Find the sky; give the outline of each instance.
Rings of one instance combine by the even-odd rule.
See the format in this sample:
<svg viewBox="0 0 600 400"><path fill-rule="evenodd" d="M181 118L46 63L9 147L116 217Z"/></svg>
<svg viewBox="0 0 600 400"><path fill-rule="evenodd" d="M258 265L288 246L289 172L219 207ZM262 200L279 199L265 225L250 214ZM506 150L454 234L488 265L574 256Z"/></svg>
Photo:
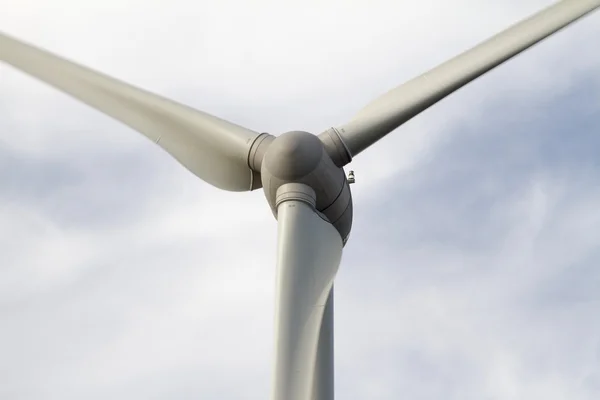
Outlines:
<svg viewBox="0 0 600 400"><path fill-rule="evenodd" d="M404 399L427 400L599 399L600 393L600 149L600 16L598 12L532 49L427 110L359 156L346 169L355 171L353 228L336 282L336 399ZM0 65L0 397L4 399L266 399L270 393L274 306L276 223L261 192L225 193L197 179L147 139L124 126L5 65ZM551 3L545 0L302 1L169 1L135 0L73 1L0 0L0 29L113 76L258 131L276 135L293 129L316 133L343 123L375 97Z"/></svg>

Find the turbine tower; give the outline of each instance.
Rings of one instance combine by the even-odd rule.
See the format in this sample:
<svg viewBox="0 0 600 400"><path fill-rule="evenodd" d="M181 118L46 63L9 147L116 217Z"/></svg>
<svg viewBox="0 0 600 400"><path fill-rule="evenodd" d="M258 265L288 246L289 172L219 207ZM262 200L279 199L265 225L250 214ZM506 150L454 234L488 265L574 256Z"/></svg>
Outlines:
<svg viewBox="0 0 600 400"><path fill-rule="evenodd" d="M318 135L297 131L275 136L246 128L153 94L69 61L0 32L0 60L72 96L138 131L161 147L199 178L220 189L231 191L251 191L262 187L267 201L278 224L275 343L271 400L332 400L334 396L333 315L333 284L352 225L352 199L349 185L354 178L348 179L343 169L353 158L410 119L470 82L599 7L600 0L562 0L456 57L388 92L370 103L343 125L328 129Z"/></svg>

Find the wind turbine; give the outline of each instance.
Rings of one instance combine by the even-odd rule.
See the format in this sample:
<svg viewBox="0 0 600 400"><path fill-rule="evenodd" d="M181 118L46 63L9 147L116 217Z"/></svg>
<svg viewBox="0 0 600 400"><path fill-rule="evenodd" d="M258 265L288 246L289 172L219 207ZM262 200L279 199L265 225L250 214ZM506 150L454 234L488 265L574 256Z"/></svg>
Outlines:
<svg viewBox="0 0 600 400"><path fill-rule="evenodd" d="M318 135L297 131L285 133L277 137L245 128L131 86L0 33L0 60L53 86L137 130L160 146L198 177L216 187L230 191L248 191L263 188L266 199L278 223L275 353L271 399L276 400L330 400L334 398L333 327L333 283L352 224L352 199L349 185L355 178L346 175L343 169L357 155L410 119L468 83L585 15L600 7L600 0L563 0L420 76L390 91L369 104L343 125L329 129Z"/></svg>

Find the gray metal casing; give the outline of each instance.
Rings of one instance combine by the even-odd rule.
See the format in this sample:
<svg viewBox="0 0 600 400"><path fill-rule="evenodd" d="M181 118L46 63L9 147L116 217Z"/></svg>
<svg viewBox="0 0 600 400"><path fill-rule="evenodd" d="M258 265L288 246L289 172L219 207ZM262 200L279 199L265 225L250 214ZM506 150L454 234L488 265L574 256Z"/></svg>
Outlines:
<svg viewBox="0 0 600 400"><path fill-rule="evenodd" d="M350 189L344 170L334 164L324 145L318 137L307 132L293 131L281 135L273 140L269 145L261 165L261 178L264 192L273 213L277 218L277 189L287 183L302 183L312 188L316 194L316 210L323 214L332 225L337 229L345 243L348 238L352 224L352 201Z"/></svg>

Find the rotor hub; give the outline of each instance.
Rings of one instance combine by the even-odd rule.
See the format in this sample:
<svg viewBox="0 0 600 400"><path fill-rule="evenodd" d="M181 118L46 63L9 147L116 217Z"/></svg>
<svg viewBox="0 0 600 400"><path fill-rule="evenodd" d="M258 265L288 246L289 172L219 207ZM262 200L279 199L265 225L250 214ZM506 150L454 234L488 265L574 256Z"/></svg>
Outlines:
<svg viewBox="0 0 600 400"><path fill-rule="evenodd" d="M307 176L317 168L322 157L323 145L317 137L307 132L297 131L285 133L275 139L271 144L264 159L267 169L277 178L290 181L295 181Z"/></svg>
<svg viewBox="0 0 600 400"><path fill-rule="evenodd" d="M319 137L303 131L294 131L285 133L274 139L267 149L261 164L261 177L264 193L275 217L277 217L277 192L280 187L289 183L298 183L306 185L314 190L316 197L316 210L326 217L329 221L338 231L345 243L350 232L352 221L352 204L351 195L347 179L343 169L334 164Z"/></svg>

